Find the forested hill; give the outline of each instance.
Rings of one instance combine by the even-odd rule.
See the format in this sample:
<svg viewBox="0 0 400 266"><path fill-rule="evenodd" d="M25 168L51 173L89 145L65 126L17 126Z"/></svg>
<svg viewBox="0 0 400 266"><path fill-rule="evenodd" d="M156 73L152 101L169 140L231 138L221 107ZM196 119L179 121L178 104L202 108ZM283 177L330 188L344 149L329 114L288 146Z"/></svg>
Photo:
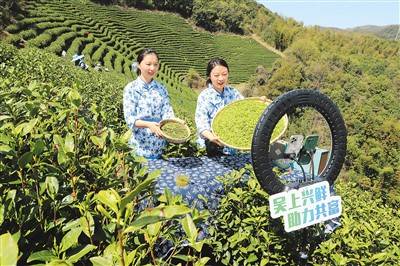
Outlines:
<svg viewBox="0 0 400 266"><path fill-rule="evenodd" d="M365 189L370 189L387 201L398 206L400 202L400 193L398 188L400 184L400 106L398 102L400 94L400 42L384 40L374 37L355 34L330 31L320 31L316 29L307 29L302 35L297 38L285 52L286 56L277 63L266 85L258 92L275 96L287 90L298 88L311 88L320 90L330 95L339 106L344 116L349 133L348 140L348 153L345 167L349 170L349 177Z"/></svg>
<svg viewBox="0 0 400 266"><path fill-rule="evenodd" d="M345 29L349 31L375 35L381 38L392 40L396 39L397 36L398 40L400 40L400 25L377 26L371 25L367 25L365 26L361 26L347 29Z"/></svg>

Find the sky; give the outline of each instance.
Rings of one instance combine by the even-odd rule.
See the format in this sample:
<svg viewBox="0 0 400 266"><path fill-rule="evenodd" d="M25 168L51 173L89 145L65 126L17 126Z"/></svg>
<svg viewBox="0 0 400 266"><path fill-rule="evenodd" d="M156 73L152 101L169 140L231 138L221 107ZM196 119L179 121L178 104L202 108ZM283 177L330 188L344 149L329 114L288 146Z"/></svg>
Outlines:
<svg viewBox="0 0 400 266"><path fill-rule="evenodd" d="M327 27L335 27L344 29L358 26L371 25L383 26L385 25L400 24L400 0L257 0L257 2L262 4L272 11L277 13L282 16L292 18L299 22L303 22L304 26L310 26L317 25Z"/></svg>

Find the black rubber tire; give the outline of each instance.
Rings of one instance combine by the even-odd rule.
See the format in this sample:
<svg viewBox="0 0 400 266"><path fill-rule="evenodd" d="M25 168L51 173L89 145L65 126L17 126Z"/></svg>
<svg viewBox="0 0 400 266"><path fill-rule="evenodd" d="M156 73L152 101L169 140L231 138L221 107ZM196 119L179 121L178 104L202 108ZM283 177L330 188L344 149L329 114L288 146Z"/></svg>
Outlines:
<svg viewBox="0 0 400 266"><path fill-rule="evenodd" d="M253 135L251 152L253 169L258 180L262 188L271 195L287 190L289 188L284 185L273 171L273 166L269 156L269 145L272 132L281 117L295 108L300 107L310 107L315 109L324 117L328 124L331 132L332 144L331 155L325 169L320 176L322 180L327 180L331 186L335 181L341 169L345 159L347 144L347 130L342 116L339 109L331 99L317 90L312 90L300 89L287 92L274 100L267 108L259 120Z"/></svg>

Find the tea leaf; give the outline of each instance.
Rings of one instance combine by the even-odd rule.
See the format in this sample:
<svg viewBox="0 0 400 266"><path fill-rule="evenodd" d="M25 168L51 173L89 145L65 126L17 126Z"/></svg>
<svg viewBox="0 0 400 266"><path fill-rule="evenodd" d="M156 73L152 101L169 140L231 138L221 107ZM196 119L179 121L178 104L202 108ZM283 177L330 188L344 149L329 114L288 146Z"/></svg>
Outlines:
<svg viewBox="0 0 400 266"><path fill-rule="evenodd" d="M162 224L161 222L156 222L158 223L154 223L147 225L147 233L151 236L156 236L160 231Z"/></svg>
<svg viewBox="0 0 400 266"><path fill-rule="evenodd" d="M159 176L160 172L160 169L149 174L147 178L145 180L135 187L135 189L127 194L121 201L120 207L120 211L123 212L127 204L133 200L137 195L149 187L154 180Z"/></svg>
<svg viewBox="0 0 400 266"><path fill-rule="evenodd" d="M72 266L74 265L69 262L64 260L62 260L56 259L58 260L53 260L49 263L46 264L46 266Z"/></svg>
<svg viewBox="0 0 400 266"><path fill-rule="evenodd" d="M1 246L0 253L0 265L16 265L18 260L18 253L19 253L17 244L9 232L4 234L0 235L0 248Z"/></svg>
<svg viewBox="0 0 400 266"><path fill-rule="evenodd" d="M33 156L33 152L27 152L23 154L18 160L18 166L22 169L28 164L32 161Z"/></svg>
<svg viewBox="0 0 400 266"><path fill-rule="evenodd" d="M81 249L76 253L68 258L67 261L72 263L76 263L80 258L84 256L91 251L97 247L93 245L88 244L90 245L87 245Z"/></svg>
<svg viewBox="0 0 400 266"><path fill-rule="evenodd" d="M191 243L194 243L196 240L198 234L197 231L196 227L190 215L186 214L185 218L181 219L181 223L183 228Z"/></svg>
<svg viewBox="0 0 400 266"><path fill-rule="evenodd" d="M0 227L4 221L5 207L4 205L0 203Z"/></svg>
<svg viewBox="0 0 400 266"><path fill-rule="evenodd" d="M55 259L59 259L49 250L44 250L36 252L35 252L31 254L27 260L28 263L34 261L41 261L45 262L50 261Z"/></svg>
<svg viewBox="0 0 400 266"><path fill-rule="evenodd" d="M93 266L106 266L113 265L113 263L112 256L110 255L102 257L100 256L90 258L91 263L92 261Z"/></svg>
<svg viewBox="0 0 400 266"><path fill-rule="evenodd" d="M83 230L79 227L80 228L74 228L67 232L67 234L62 238L60 248L60 252L66 251L67 250L71 247L78 244L78 239L82 231Z"/></svg>
<svg viewBox="0 0 400 266"><path fill-rule="evenodd" d="M68 97L68 99L70 103L74 106L78 108L81 104L82 100L82 98L78 91L74 89L73 89L69 92Z"/></svg>
<svg viewBox="0 0 400 266"><path fill-rule="evenodd" d="M50 197L54 199L56 194L58 193L59 185L57 178L53 176L47 176L45 181L47 192L48 193Z"/></svg>
<svg viewBox="0 0 400 266"><path fill-rule="evenodd" d="M33 153L38 156L39 155L45 150L46 145L44 141L43 140L39 140L35 142L33 149Z"/></svg>
<svg viewBox="0 0 400 266"><path fill-rule="evenodd" d="M163 213L167 219L177 216L184 215L191 212L191 209L185 206L179 205L174 205L170 206L166 206L162 208Z"/></svg>
<svg viewBox="0 0 400 266"><path fill-rule="evenodd" d="M11 151L12 149L10 146L6 145L0 145L0 153L7 153Z"/></svg>
<svg viewBox="0 0 400 266"><path fill-rule="evenodd" d="M118 204L120 200L120 197L116 191L112 189L108 189L110 190L103 190L99 192L96 196L96 199L102 203L107 206L116 213L118 213Z"/></svg>
<svg viewBox="0 0 400 266"><path fill-rule="evenodd" d="M31 120L27 123L24 123L24 126L22 130L21 136L25 136L26 134L30 133L35 126L38 121L38 119L36 118Z"/></svg>
<svg viewBox="0 0 400 266"><path fill-rule="evenodd" d="M64 148L66 153L73 153L74 151L74 139L72 134L68 133L65 139L65 144Z"/></svg>
<svg viewBox="0 0 400 266"><path fill-rule="evenodd" d="M142 216L138 218L124 230L124 234L136 231L150 224L156 223L163 220L165 218L161 216Z"/></svg>

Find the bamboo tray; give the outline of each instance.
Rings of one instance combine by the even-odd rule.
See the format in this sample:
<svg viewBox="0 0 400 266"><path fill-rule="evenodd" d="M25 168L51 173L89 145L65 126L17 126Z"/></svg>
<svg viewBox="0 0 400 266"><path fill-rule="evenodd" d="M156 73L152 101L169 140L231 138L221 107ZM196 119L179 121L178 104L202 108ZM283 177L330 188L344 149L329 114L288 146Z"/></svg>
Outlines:
<svg viewBox="0 0 400 266"><path fill-rule="evenodd" d="M189 140L191 133L190 128L184 123L183 123L179 120L172 118L168 119L165 119L161 121L160 122L160 128L162 132L163 138L172 143L179 144L183 143ZM181 138L177 138L169 135L163 131L163 126L169 123L175 123L179 124L183 127L186 132L186 133L185 137Z"/></svg>

